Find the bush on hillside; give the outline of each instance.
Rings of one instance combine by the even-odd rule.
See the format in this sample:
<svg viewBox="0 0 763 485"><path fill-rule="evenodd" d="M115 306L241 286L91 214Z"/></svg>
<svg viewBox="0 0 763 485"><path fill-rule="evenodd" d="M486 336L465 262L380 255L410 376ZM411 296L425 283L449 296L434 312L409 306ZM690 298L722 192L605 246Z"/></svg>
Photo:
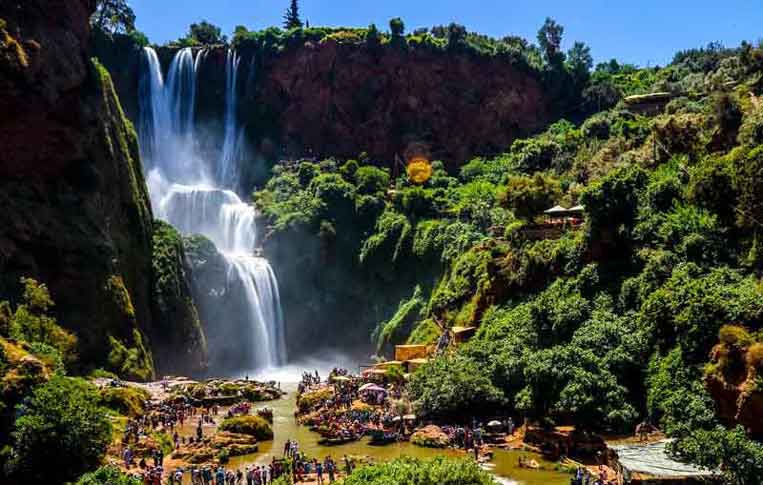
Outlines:
<svg viewBox="0 0 763 485"><path fill-rule="evenodd" d="M140 479L124 473L117 467L112 465L107 465L99 468L96 471L88 473L79 478L75 485L140 485L144 482Z"/></svg>
<svg viewBox="0 0 763 485"><path fill-rule="evenodd" d="M408 389L420 415L427 418L460 419L473 414L476 408L485 414L504 403L503 393L493 385L483 370L473 361L462 356L448 356L434 358L418 369L411 378Z"/></svg>
<svg viewBox="0 0 763 485"><path fill-rule="evenodd" d="M128 386L126 387L105 387L100 390L101 403L106 407L126 416L135 417L142 415L145 409L145 402L151 398L149 392L143 389L135 387Z"/></svg>
<svg viewBox="0 0 763 485"><path fill-rule="evenodd" d="M25 481L41 483L60 483L75 479L88 470L94 469L101 461L111 440L111 425L104 410L99 404L97 389L83 380L63 377L55 377L48 382L34 389L31 396L17 408L18 414L12 434L12 445L10 469L14 476L23 477Z"/></svg>
<svg viewBox="0 0 763 485"><path fill-rule="evenodd" d="M406 457L382 464L361 466L345 479L344 485L490 485L494 484L494 480L490 474L482 469L472 460L458 460L441 457L430 460L423 460Z"/></svg>

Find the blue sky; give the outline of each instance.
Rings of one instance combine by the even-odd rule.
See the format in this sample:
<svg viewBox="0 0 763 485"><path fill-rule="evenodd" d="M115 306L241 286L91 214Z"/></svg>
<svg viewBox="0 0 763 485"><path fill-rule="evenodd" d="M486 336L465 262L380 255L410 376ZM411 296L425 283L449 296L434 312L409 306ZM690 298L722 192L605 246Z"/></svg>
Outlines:
<svg viewBox="0 0 763 485"><path fill-rule="evenodd" d="M706 45L710 41L720 41L728 46L737 46L743 39L755 41L763 35L763 5L760 0L626 0L471 0L301 0L302 18L307 18L311 25L350 26L366 26L372 22L386 30L390 18L401 16L409 32L415 28L457 22L466 25L469 30L499 37L510 34L523 36L534 41L537 30L547 15L552 17L565 26L565 47L578 40L588 43L597 62L614 57L621 61L643 65L667 64L677 50ZM253 30L281 23L281 17L290 0L129 0L137 16L137 27L148 35L152 42L160 43L182 37L191 23L205 19L220 26L229 35L236 25L244 25Z"/></svg>

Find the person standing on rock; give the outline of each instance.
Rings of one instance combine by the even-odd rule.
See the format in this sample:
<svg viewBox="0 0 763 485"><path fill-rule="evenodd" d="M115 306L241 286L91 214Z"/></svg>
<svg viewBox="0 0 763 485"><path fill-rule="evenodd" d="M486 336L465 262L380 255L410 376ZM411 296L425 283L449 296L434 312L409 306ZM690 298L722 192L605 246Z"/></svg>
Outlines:
<svg viewBox="0 0 763 485"><path fill-rule="evenodd" d="M317 484L319 485L323 485L323 467L322 463L316 460L315 462L315 466L317 478Z"/></svg>
<svg viewBox="0 0 763 485"><path fill-rule="evenodd" d="M126 447L123 453L123 457L125 468L129 469L131 465L132 461L132 452L130 448L131 447Z"/></svg>
<svg viewBox="0 0 763 485"><path fill-rule="evenodd" d="M225 485L225 471L223 467L219 467L221 468L218 468L215 474L215 485Z"/></svg>
<svg viewBox="0 0 763 485"><path fill-rule="evenodd" d="M335 465L333 460L331 457L327 457L326 464L326 470L328 474L329 479L329 483L334 483L335 481Z"/></svg>

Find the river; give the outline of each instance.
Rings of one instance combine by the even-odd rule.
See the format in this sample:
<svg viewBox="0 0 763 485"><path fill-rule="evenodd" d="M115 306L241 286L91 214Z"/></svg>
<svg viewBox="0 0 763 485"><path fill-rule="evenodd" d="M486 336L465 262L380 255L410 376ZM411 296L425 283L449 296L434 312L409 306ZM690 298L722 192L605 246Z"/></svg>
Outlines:
<svg viewBox="0 0 763 485"><path fill-rule="evenodd" d="M250 464L268 464L273 457L281 457L286 439L296 440L299 444L300 450L310 457L320 457L331 456L341 464L343 455L368 457L374 461L386 461L404 456L427 458L444 455L451 456L466 456L457 451L449 449L445 450L424 448L405 442L383 446L372 446L367 443L367 439L338 446L326 446L317 444L320 436L303 426L299 426L294 417L296 406L296 383L283 384L286 395L278 400L260 404L258 408L269 407L274 411L274 441L259 443L259 453L245 456L232 458L227 466L234 468L242 468ZM510 484L539 485L568 485L570 479L570 475L555 470L555 464L547 461L537 454L527 452L496 450L492 461L485 468L497 476L503 483ZM520 455L535 459L541 466L541 470L531 470L517 467Z"/></svg>

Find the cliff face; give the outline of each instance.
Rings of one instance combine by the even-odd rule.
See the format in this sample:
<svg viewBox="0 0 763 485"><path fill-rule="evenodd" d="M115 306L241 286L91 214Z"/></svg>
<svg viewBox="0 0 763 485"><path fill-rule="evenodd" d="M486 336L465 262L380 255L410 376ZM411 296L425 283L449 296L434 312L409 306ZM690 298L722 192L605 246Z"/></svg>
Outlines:
<svg viewBox="0 0 763 485"><path fill-rule="evenodd" d="M102 366L134 378L151 378L155 373L149 344L156 331L152 309L152 215L141 168L135 131L123 113L107 70L88 58L89 17L95 6L94 0L26 0L0 2L0 205L0 298L14 299L19 293L19 277L31 276L47 284L56 303L56 316L61 324L75 331L79 339L80 364L84 368Z"/></svg>
<svg viewBox="0 0 763 485"><path fill-rule="evenodd" d="M710 364L706 369L704 381L707 390L714 400L716 413L723 422L730 426L742 425L750 434L758 438L763 437L763 423L760 418L763 408L763 380L761 376L763 368L761 357L763 353L763 344L757 343L751 346L739 345L731 345L720 343L714 347L710 355L711 359Z"/></svg>
<svg viewBox="0 0 763 485"><path fill-rule="evenodd" d="M245 180L258 177L256 161L305 156L351 158L365 152L374 159L391 163L395 156L423 155L442 160L454 166L475 156L493 154L505 150L517 138L537 131L547 124L553 115L544 87L536 74L501 57L484 57L468 53L386 46L371 49L364 45L336 43L333 39L291 47L278 54L265 56L242 50L238 78L238 112L251 152L244 170ZM196 97L198 123L208 128L212 139L221 139L226 80L225 71L227 48L215 47L207 50L199 71ZM115 83L128 113L135 122L138 115L138 91L143 63L140 51L124 42L106 42L98 40L97 55L115 75ZM157 53L166 70L177 50L161 47Z"/></svg>
<svg viewBox="0 0 763 485"><path fill-rule="evenodd" d="M406 50L392 47L373 49L328 41L291 50L266 62L263 79L258 78L256 96L245 98L247 114L259 106L266 119L272 119L278 129L271 140L263 140L294 154L312 153L318 156L353 157L363 151L376 158L391 161L395 156L424 151L434 158L457 163L476 155L494 153L504 149L518 136L536 131L546 123L549 116L547 103L539 80L508 62L497 58L482 58L463 53L451 53L421 49Z"/></svg>

